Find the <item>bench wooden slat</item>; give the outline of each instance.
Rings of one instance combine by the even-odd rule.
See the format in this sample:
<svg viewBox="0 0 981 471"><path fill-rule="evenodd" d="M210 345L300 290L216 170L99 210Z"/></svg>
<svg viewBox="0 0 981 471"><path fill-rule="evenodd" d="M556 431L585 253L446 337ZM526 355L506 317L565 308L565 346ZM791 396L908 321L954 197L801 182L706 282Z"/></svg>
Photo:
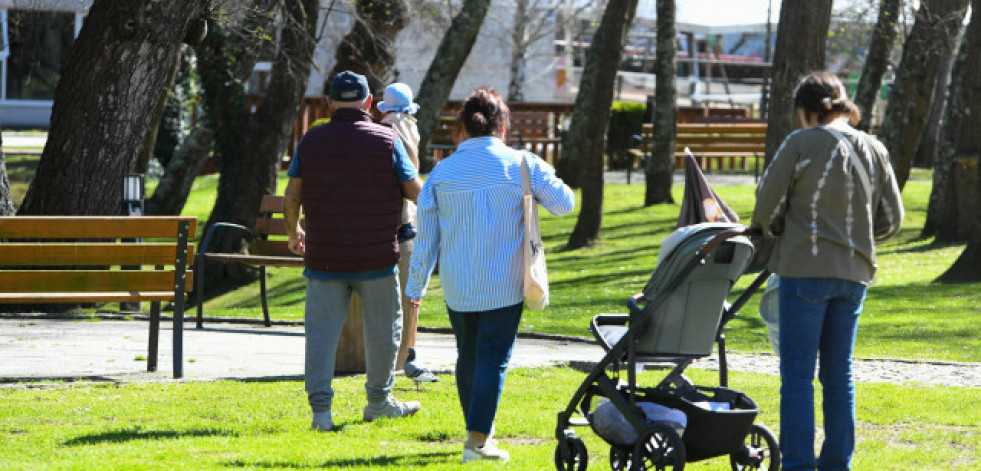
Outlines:
<svg viewBox="0 0 981 471"><path fill-rule="evenodd" d="M275 235L287 235L286 225L285 220L281 218L263 217L259 217L256 221L255 231L260 234Z"/></svg>
<svg viewBox="0 0 981 471"><path fill-rule="evenodd" d="M174 266L176 259L176 244L156 243L55 243L22 242L0 244L0 266L94 266L109 265ZM194 251L193 244L189 244L187 260L192 260Z"/></svg>
<svg viewBox="0 0 981 471"><path fill-rule="evenodd" d="M0 304L7 303L29 303L33 304L42 303L81 303L104 302L149 301L173 301L176 294L172 291L139 291L137 292L80 292L58 293L33 293L29 294L11 293L0 293Z"/></svg>
<svg viewBox="0 0 981 471"><path fill-rule="evenodd" d="M6 293L47 293L70 292L93 292L93 297L103 292L140 291L163 291L170 290L172 298L175 287L173 271L101 270L5 270L0 272L0 290ZM185 293L192 290L192 273L189 269L186 273Z"/></svg>
<svg viewBox="0 0 981 471"><path fill-rule="evenodd" d="M757 145L761 144L761 136L749 134L734 134L722 136L702 135L679 135L678 139L690 145L694 144L709 145L716 145L721 141L727 144L731 143L750 144Z"/></svg>
<svg viewBox="0 0 981 471"><path fill-rule="evenodd" d="M755 144L728 143L723 142L715 144L707 144L689 143L682 145L680 144L676 146L676 152L683 153L686 146L695 154L709 154L713 153L717 154L734 155L751 155L755 153L761 153L765 151L765 147Z"/></svg>
<svg viewBox="0 0 981 471"><path fill-rule="evenodd" d="M295 255L291 256L256 255L221 253L211 253L203 255L207 259L213 261L232 262L255 266L299 267L304 267L303 258Z"/></svg>
<svg viewBox="0 0 981 471"><path fill-rule="evenodd" d="M265 255L285 257L300 257L289 250L288 245L288 241L284 240L256 240L252 247L253 255Z"/></svg>
<svg viewBox="0 0 981 471"><path fill-rule="evenodd" d="M196 217L154 216L10 216L0 218L0 238L19 239L76 239L80 238L97 239L144 238L177 237L179 222L189 221L189 237L194 237L196 233Z"/></svg>
<svg viewBox="0 0 981 471"><path fill-rule="evenodd" d="M682 123L677 125L677 130L679 134L686 133L707 133L705 132L730 134L737 133L744 133L765 134L767 130L767 123ZM649 123L644 125L653 128Z"/></svg>
<svg viewBox="0 0 981 471"><path fill-rule="evenodd" d="M264 195L261 201L259 212L261 214L278 213L282 214L284 207L284 197L275 195Z"/></svg>

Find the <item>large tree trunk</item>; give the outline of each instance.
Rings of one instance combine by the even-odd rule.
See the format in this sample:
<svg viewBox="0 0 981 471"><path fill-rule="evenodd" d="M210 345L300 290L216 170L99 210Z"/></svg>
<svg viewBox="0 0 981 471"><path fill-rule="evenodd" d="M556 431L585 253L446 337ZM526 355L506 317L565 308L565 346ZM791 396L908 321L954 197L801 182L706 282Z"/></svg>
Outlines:
<svg viewBox="0 0 981 471"><path fill-rule="evenodd" d="M5 158L1 149L0 152L0 216L9 216L14 215L15 210L10 190L10 186L7 171L6 172ZM2 137L0 137L0 146L2 146Z"/></svg>
<svg viewBox="0 0 981 471"><path fill-rule="evenodd" d="M327 77L327 84L329 89L329 82L338 72L351 71L363 75L367 78L369 87L376 100L381 98L385 87L393 82L395 65L395 43L398 33L409 23L410 15L409 6L405 0L382 0L370 2L357 2L354 27L343 39L336 52L337 63Z"/></svg>
<svg viewBox="0 0 981 471"><path fill-rule="evenodd" d="M654 72L656 77L653 145L651 159L645 166L646 177L645 206L656 204L674 202L671 192L674 164L674 156L676 140L677 106L676 73L676 38L675 17L676 9L675 0L657 0L657 42Z"/></svg>
<svg viewBox="0 0 981 471"><path fill-rule="evenodd" d="M824 69L827 33L830 24L831 0L816 0L805 2L784 0L781 7L772 70L772 92L770 96L766 140L765 164L769 164L780 144L793 128L792 116L793 110L793 92L801 77L810 72Z"/></svg>
<svg viewBox="0 0 981 471"><path fill-rule="evenodd" d="M207 119L203 119L198 122L173 155L169 158L156 188L151 198L146 201L146 213L150 215L179 215L185 205L195 179L201 172L211 153L214 142L214 134Z"/></svg>
<svg viewBox="0 0 981 471"><path fill-rule="evenodd" d="M602 218L605 162L604 154L606 130L609 123L617 73L627 33L635 16L638 0L610 0L588 51L579 90L574 105L570 127L563 140L563 160L569 157L582 163L579 178L582 189L582 203L577 222L567 244L568 248L581 248L599 240Z"/></svg>
<svg viewBox="0 0 981 471"><path fill-rule="evenodd" d="M134 171L153 118L146 110L155 110L167 94L170 78L187 31L205 14L211 2L207 0L175 2L159 0L135 0L127 1L95 0L71 49L56 89L47 143L35 175L19 213L35 215L80 215L119 214L121 210L121 183L124 175Z"/></svg>
<svg viewBox="0 0 981 471"><path fill-rule="evenodd" d="M490 0L464 0L459 12L454 16L450 27L444 35L419 89L416 99L421 108L417 115L417 124L420 135L419 153L421 170L426 173L434 165L428 148L439 121L441 112L448 98L456 79L472 48L490 5Z"/></svg>
<svg viewBox="0 0 981 471"><path fill-rule="evenodd" d="M253 228L262 196L275 193L276 177L307 82L311 68L318 9L317 0L286 0L285 5L285 20L265 97L257 111L250 115L244 105L244 94L240 86L236 86L228 108L221 110L221 122L215 114L215 108L210 106L209 111L216 120L216 137L220 154L219 163L220 173L217 198L205 230L217 222L229 222ZM209 251L238 252L245 249L247 241L242 234L224 231L216 233ZM231 264L224 264L206 271L217 278L230 277L234 279L248 278L247 273ZM206 91L206 95L212 95L214 91ZM208 101L217 101L213 95Z"/></svg>
<svg viewBox="0 0 981 471"><path fill-rule="evenodd" d="M862 117L857 127L864 131L869 131L875 103L882 85L882 79L888 67L890 57L898 32L900 8L902 4L902 0L880 0L877 21L871 40L861 76L857 86L856 93L854 101L862 112Z"/></svg>
<svg viewBox="0 0 981 471"><path fill-rule="evenodd" d="M949 58L945 59L937 70L937 76L926 122L926 126L923 132L910 166L921 168L930 168L934 166L938 149L943 118L947 103L946 95L950 84L950 73L956 54L951 54Z"/></svg>
<svg viewBox="0 0 981 471"><path fill-rule="evenodd" d="M934 178L923 236L935 236L938 242L962 241L980 226L977 222L976 209L981 206L975 204L973 213L967 215L959 214L957 188L954 183L955 158L960 157L977 157L981 152L981 135L978 131L981 126L981 90L977 87L981 80L981 63L977 59L981 52L981 0L973 0L971 21L966 31L953 68L948 103L945 112L937 160L934 169ZM975 194L981 194L975 186Z"/></svg>
<svg viewBox="0 0 981 471"><path fill-rule="evenodd" d="M923 0L917 13L915 22L905 44L879 134L880 139L888 149L899 187L903 188L909 176L911 164L929 117L929 110L939 67L953 52L955 40L959 34L969 0Z"/></svg>

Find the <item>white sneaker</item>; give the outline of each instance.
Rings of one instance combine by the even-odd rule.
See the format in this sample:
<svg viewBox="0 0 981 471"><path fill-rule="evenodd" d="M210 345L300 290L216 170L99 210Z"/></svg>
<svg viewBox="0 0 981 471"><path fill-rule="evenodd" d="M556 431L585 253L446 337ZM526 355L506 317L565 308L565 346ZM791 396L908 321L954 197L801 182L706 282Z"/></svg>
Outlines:
<svg viewBox="0 0 981 471"><path fill-rule="evenodd" d="M469 440L464 443L463 457L462 462L465 463L476 461L499 461L505 464L509 459L509 453L496 447L496 440L487 440L484 445L479 447L469 442Z"/></svg>
<svg viewBox="0 0 981 471"><path fill-rule="evenodd" d="M365 422L371 422L378 418L382 417L395 418L404 417L417 413L421 408L421 404L415 401L409 402L401 402L390 396L386 401L375 403L370 402L364 407L363 418Z"/></svg>
<svg viewBox="0 0 981 471"><path fill-rule="evenodd" d="M328 412L314 413L311 425L311 430L325 432L333 430L334 426L332 419L331 412L327 411Z"/></svg>

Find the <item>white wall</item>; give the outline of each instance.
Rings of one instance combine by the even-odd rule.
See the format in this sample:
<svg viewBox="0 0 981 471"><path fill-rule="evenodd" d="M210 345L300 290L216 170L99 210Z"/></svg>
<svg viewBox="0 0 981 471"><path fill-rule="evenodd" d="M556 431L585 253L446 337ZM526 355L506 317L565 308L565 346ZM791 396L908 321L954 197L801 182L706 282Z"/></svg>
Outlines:
<svg viewBox="0 0 981 471"><path fill-rule="evenodd" d="M512 22L512 11L506 3L493 2L469 57L459 75L450 95L451 100L461 99L478 86L491 86L503 95L507 94L511 48L507 28L497 21ZM450 12L444 8L433 18L429 12L416 10L408 26L400 32L397 42L396 65L399 81L406 83L417 92L446 30L451 22ZM553 35L534 43L529 55L524 92L526 101L554 101L555 75L553 64ZM325 74L329 72L336 61L333 56L338 43L350 29L353 21L348 13L335 11L330 14L326 31L315 53L314 61L315 65L307 91L308 96L321 94Z"/></svg>

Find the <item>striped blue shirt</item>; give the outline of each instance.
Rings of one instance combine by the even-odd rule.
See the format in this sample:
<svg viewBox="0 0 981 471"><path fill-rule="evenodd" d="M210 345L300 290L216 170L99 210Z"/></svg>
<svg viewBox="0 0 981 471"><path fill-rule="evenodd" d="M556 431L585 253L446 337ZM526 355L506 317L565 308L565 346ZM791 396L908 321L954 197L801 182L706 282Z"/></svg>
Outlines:
<svg viewBox="0 0 981 471"><path fill-rule="evenodd" d="M554 169L545 161L530 154L510 148L499 139L492 137L480 137L464 141L451 156L439 163L429 175L419 196L417 218L418 230L405 293L408 298L422 298L438 258L440 266L440 277L446 303L453 311L466 312L491 310L516 304L523 300L522 240L524 235L522 201L521 156L528 155L532 192L537 202L553 215L569 214L575 207L575 198L571 189L555 176Z"/></svg>

